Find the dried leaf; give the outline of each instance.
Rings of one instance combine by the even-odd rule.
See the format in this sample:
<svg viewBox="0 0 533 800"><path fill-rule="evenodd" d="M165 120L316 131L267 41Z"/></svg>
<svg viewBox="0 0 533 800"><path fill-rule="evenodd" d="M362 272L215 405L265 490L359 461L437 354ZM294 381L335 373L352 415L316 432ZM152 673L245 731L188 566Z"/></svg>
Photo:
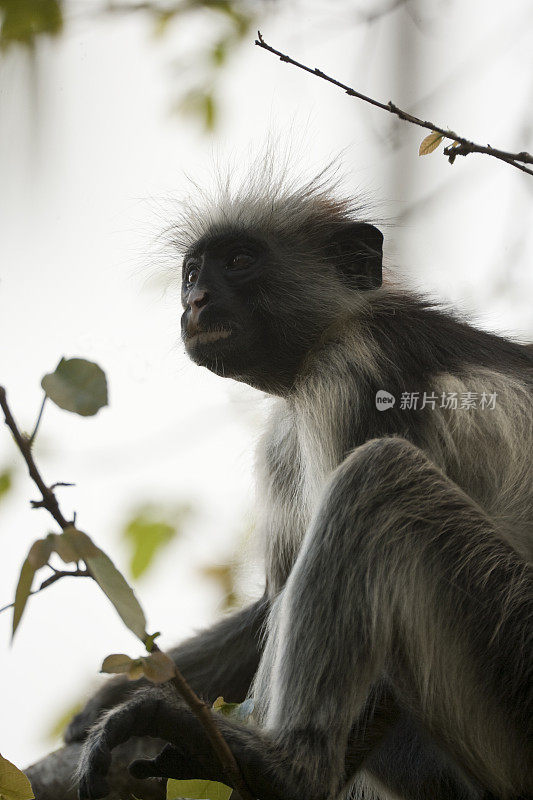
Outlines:
<svg viewBox="0 0 533 800"><path fill-rule="evenodd" d="M442 134L436 132L432 132L422 140L419 150L419 155L421 156L429 154L435 150L439 145L442 141L444 137Z"/></svg>
<svg viewBox="0 0 533 800"><path fill-rule="evenodd" d="M175 665L171 658L161 651L158 651L142 658L144 673L145 677L154 683L164 683L173 678L175 674Z"/></svg>
<svg viewBox="0 0 533 800"><path fill-rule="evenodd" d="M101 673L116 674L128 673L134 663L134 660L126 654L113 654L106 657L102 664Z"/></svg>

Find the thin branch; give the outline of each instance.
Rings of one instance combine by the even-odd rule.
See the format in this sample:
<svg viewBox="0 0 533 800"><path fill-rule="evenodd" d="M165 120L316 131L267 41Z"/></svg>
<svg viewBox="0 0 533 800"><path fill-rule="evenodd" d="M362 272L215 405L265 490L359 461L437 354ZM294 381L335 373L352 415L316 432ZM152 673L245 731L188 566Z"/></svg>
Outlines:
<svg viewBox="0 0 533 800"><path fill-rule="evenodd" d="M11 431L18 447L26 463L30 475L40 491L42 496L42 500L32 502L32 506L46 508L63 530L69 527L72 523L67 520L63 515L60 510L57 499L52 489L45 484L37 467L33 458L30 445L28 439L22 435L17 425L9 408L7 401L6 391L4 387L0 385L0 406L4 412L5 423Z"/></svg>
<svg viewBox="0 0 533 800"><path fill-rule="evenodd" d="M175 665L174 677L170 680L176 691L183 699L202 725L215 754L219 759L230 784L239 794L242 800L254 800L243 778L242 774L233 754L222 733L217 727L210 709L195 693ZM31 477L41 492L43 500L31 501L32 506L46 508L63 530L71 525L62 514L53 490L53 486L69 484L54 484L51 488L45 485L33 458L29 439L21 434L8 405L5 388L0 385L0 406L3 411L5 420L26 463ZM67 571L58 571L54 569L54 573L42 583L39 589L29 593L31 595L38 593L64 577L72 576L93 577L89 569L82 569L78 566L77 570ZM14 602L0 609L0 613L5 610L14 606ZM155 644L151 651L160 650Z"/></svg>
<svg viewBox="0 0 533 800"><path fill-rule="evenodd" d="M40 424L44 409L47 398L47 396L45 392L42 402L38 416L34 428L33 432L29 438L28 443L29 447L31 448L35 439Z"/></svg>
<svg viewBox="0 0 533 800"><path fill-rule="evenodd" d="M223 768L229 783L238 793L243 800L255 800L246 784L236 760L227 742L216 725L211 708L199 698L189 685L185 678L176 666L174 677L170 680L176 691L183 699L204 728L207 737L215 754L218 758ZM155 644L153 650L158 649Z"/></svg>
<svg viewBox="0 0 533 800"><path fill-rule="evenodd" d="M465 156L471 153L479 153L488 155L503 161L528 174L533 175L533 170L523 164L533 164L533 155L525 151L514 153L498 149L488 145L480 145L458 135L454 132L440 127L429 121L423 120L401 109L390 101L386 104L361 93L349 86L328 75L319 69L310 67L298 61L267 44L258 30L258 39L254 42L257 46L270 52L279 57L281 61L291 64L342 89L350 96L355 97L383 110L393 114L398 118L439 134L444 138L451 140L456 143L445 148L444 153L452 164L457 156Z"/></svg>
<svg viewBox="0 0 533 800"><path fill-rule="evenodd" d="M88 570L79 568L72 571L60 571L53 568L55 573L42 582L39 588L34 590L29 593L30 596L37 594L55 583L62 578L67 577L92 577L91 573ZM10 608L14 607L15 603L13 602L0 608L0 614Z"/></svg>

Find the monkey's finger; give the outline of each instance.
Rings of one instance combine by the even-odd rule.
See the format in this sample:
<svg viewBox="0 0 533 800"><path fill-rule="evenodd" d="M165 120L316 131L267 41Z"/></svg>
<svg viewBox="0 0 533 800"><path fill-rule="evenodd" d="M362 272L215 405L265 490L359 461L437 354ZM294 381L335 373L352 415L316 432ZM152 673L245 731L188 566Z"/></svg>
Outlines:
<svg viewBox="0 0 533 800"><path fill-rule="evenodd" d="M130 764L129 770L133 777L141 779L152 777L156 777L182 779L186 777L190 777L191 769L191 764L186 765L186 760L184 754L180 749L170 745L166 745L160 754L152 759L137 759ZM190 773L185 777L185 772Z"/></svg>

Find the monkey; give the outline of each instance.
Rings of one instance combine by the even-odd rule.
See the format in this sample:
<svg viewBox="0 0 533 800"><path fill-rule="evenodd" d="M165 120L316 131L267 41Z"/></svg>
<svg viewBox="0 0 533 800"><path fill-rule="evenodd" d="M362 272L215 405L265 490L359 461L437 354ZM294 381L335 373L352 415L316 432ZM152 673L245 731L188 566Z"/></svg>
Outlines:
<svg viewBox="0 0 533 800"><path fill-rule="evenodd" d="M254 698L254 722L244 725L217 714L215 721L232 750L251 795L262 800L370 800L514 800L533 797L533 352L525 345L479 329L437 303L383 278L383 235L354 200L341 198L325 174L300 185L262 175L239 193L225 187L215 201L188 205L175 226L172 239L182 256L182 339L189 358L218 375L243 382L271 396L272 410L256 456L258 527L264 544L266 573L264 597L171 652L176 662L201 696L241 702L248 695ZM132 687L116 679L70 724L67 741L86 739L78 773L80 800L104 797L108 791L106 776L113 747L133 736L157 736L167 743L157 758L136 760L129 769L137 777L227 779L193 713L161 688Z"/></svg>

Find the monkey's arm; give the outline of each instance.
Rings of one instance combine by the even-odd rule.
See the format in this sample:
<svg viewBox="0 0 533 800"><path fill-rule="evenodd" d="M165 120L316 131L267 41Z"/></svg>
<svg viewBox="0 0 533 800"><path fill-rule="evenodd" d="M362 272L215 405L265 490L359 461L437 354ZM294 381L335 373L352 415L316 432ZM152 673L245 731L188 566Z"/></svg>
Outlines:
<svg viewBox="0 0 533 800"><path fill-rule="evenodd" d="M261 630L268 608L268 602L264 597L250 606L227 617L211 628L197 635L170 651L171 656L194 690L205 699L213 702L219 695L229 702L239 702L244 700L259 663ZM85 739L87 732L104 710L111 708L122 702L147 682L143 680L132 682L120 677L109 680L87 703L84 709L73 718L65 733L65 741L69 743Z"/></svg>

